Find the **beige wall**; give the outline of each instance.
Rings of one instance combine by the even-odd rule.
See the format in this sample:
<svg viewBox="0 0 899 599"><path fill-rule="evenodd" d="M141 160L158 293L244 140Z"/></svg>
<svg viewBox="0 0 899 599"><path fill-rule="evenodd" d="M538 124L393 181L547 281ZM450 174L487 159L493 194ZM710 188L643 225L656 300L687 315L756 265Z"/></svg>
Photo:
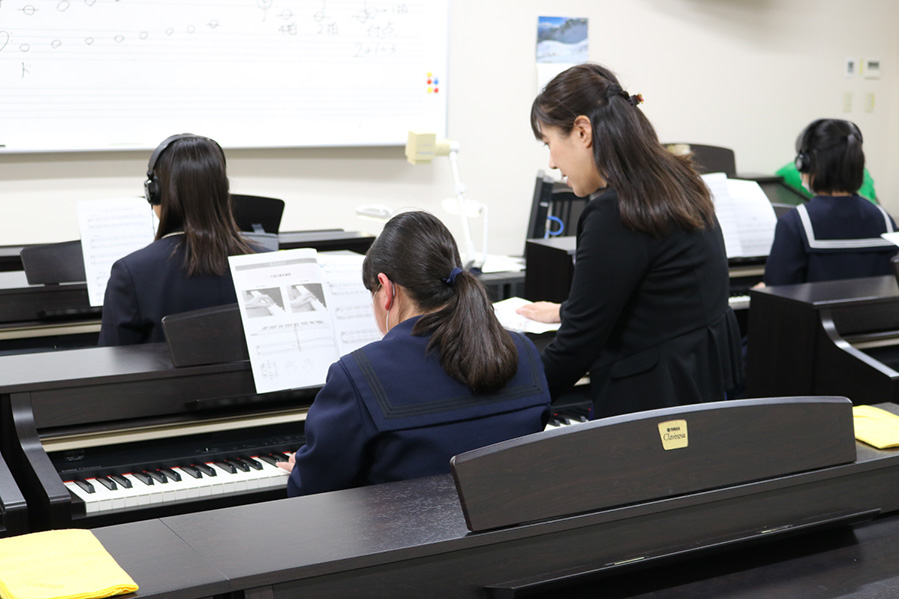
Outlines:
<svg viewBox="0 0 899 599"><path fill-rule="evenodd" d="M894 166L899 153L899 1L886 0L631 0L622 3L605 0L451 0L449 95L449 136L461 142L460 169L470 197L489 204L492 253L520 253L535 172L546 167L546 150L531 137L527 114L536 89L534 58L536 17L541 14L590 18L590 58L614 68L629 91L645 95L644 110L654 123L663 141L688 141L733 147L740 172L770 173L792 158L794 138L805 124L817 117L848 118L858 123L864 133L868 165L875 178L877 190L888 210L899 215L899 170ZM440 210L440 201L453 193L449 161L415 167L404 162L402 148L235 150L228 152L233 191L284 198L288 203L282 227L286 230L335 227L376 231L377 225L356 219L354 207L368 203L427 208L442 216L457 231L456 219ZM77 239L76 200L140 194L148 152L99 153L0 155L0 245ZM881 59L883 75L877 80L844 77L843 66L847 57ZM874 112L865 112L863 99L868 92L875 94ZM852 92L851 112L843 112L844 92Z"/></svg>

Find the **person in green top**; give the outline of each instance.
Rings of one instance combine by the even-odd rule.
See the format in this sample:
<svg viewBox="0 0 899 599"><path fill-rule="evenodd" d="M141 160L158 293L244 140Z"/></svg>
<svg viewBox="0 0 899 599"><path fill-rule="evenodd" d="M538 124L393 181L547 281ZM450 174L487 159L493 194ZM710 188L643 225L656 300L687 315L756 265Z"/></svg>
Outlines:
<svg viewBox="0 0 899 599"><path fill-rule="evenodd" d="M793 161L792 161L776 171L776 175L782 177L785 184L789 186L805 196L806 198L811 199L814 195L803 185L800 174ZM857 193L877 205L878 203L874 187L874 181L866 167L863 173L863 180L862 185Z"/></svg>

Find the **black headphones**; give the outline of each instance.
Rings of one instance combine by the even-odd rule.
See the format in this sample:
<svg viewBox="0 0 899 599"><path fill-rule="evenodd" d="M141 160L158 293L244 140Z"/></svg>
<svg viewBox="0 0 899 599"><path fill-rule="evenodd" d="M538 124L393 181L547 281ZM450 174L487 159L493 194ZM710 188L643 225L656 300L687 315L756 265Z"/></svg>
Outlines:
<svg viewBox="0 0 899 599"><path fill-rule="evenodd" d="M161 186L158 178L155 173L155 168L159 158L166 149L175 142L182 139L193 138L207 139L217 146L222 156L223 164L225 164L225 155L223 150L219 144L213 140L200 136L192 134L177 134L169 137L162 141L152 154L148 162L147 177L144 183L144 190L147 201L153 206L161 204Z"/></svg>
<svg viewBox="0 0 899 599"><path fill-rule="evenodd" d="M808 150L812 142L812 138L817 132L817 130L822 124L832 122L832 119L820 119L811 123L804 129L799 138L798 147L798 153L794 161L796 169L801 173L810 173L812 169L812 160ZM858 139L858 143L863 143L862 134L856 124L850 121L837 121L846 123L850 127L851 131L850 135L855 135Z"/></svg>
<svg viewBox="0 0 899 599"><path fill-rule="evenodd" d="M148 162L147 177L144 183L144 190L147 201L153 206L161 204L161 187L158 178L155 174L155 166L161 154L174 142L178 140L195 136L191 134L177 134L169 137L162 141L153 152Z"/></svg>

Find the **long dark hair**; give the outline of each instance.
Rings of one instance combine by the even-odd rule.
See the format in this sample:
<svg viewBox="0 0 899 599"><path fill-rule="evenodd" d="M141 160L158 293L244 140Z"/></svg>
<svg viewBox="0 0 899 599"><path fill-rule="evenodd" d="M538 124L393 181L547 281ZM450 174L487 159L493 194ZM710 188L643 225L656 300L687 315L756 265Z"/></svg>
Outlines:
<svg viewBox="0 0 899 599"><path fill-rule="evenodd" d="M849 121L837 119L819 119L809 124L796 140L797 167L802 166L800 171L810 173L810 186L814 192L844 192L856 194L863 184L865 160L862 135L857 125Z"/></svg>
<svg viewBox="0 0 899 599"><path fill-rule="evenodd" d="M183 231L186 248L184 265L189 276L209 274L223 275L228 269L228 255L248 254L254 251L241 235L233 217L224 154L220 146L213 140L199 136L189 136L173 141L158 158L154 171L160 183L160 219L156 240L176 231Z"/></svg>
<svg viewBox="0 0 899 599"><path fill-rule="evenodd" d="M675 156L662 146L651 123L637 107L642 98L627 94L611 71L597 64L582 64L570 68L556 76L534 100L531 112L531 125L537 140L542 140L541 126L547 125L556 127L566 134L570 133L578 116L583 115L590 119L593 132L594 160L600 174L618 194L622 222L629 228L658 237L670 232L673 226L688 231L704 228L714 221L714 207L708 189L693 167L689 156Z"/></svg>
<svg viewBox="0 0 899 599"><path fill-rule="evenodd" d="M510 335L499 323L482 282L469 272L461 270L461 259L453 237L441 221L429 213L416 211L402 213L391 218L367 252L363 265L363 282L370 291L377 290L379 284L377 275L382 272L394 283L402 286L412 300L425 315L414 325L413 335L431 334L428 350L439 349L442 366L450 376L464 383L475 393L487 393L501 389L516 373L518 357L516 346ZM450 277L454 270L459 269L455 277Z"/></svg>

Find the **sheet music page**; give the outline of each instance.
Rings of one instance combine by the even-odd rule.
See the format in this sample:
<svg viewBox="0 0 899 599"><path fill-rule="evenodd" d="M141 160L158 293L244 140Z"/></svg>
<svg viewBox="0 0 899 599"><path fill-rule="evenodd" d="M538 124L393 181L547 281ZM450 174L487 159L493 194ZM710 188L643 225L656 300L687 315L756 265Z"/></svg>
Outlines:
<svg viewBox="0 0 899 599"><path fill-rule="evenodd" d="M738 215L734 203L731 201L727 176L723 173L710 173L701 175L711 194L717 218L721 227L724 239L727 258L741 257L745 255L743 250L738 222Z"/></svg>
<svg viewBox="0 0 899 599"><path fill-rule="evenodd" d="M257 392L262 393L324 384L328 368L339 356L334 334L334 326L322 272L314 249L302 248L290 250L230 257L229 262L235 286Z"/></svg>
<svg viewBox="0 0 899 599"><path fill-rule="evenodd" d="M365 256L357 254L349 255L320 253L317 258L325 281L324 289L329 309L333 316L336 345L339 356L347 354L371 342L380 340L382 336L375 322L372 307L372 295L365 287L362 281L362 263Z"/></svg>
<svg viewBox="0 0 899 599"><path fill-rule="evenodd" d="M767 256L770 252L773 241L777 218L771 203L757 182L737 179L728 179L727 184L730 200L737 215L737 227L742 250L742 256L747 257Z"/></svg>
<svg viewBox="0 0 899 599"><path fill-rule="evenodd" d="M558 330L561 323L544 323L530 319L515 312L520 307L533 302L517 297L513 297L494 303L493 305L497 318L502 326L508 330L525 333L541 334L546 332Z"/></svg>
<svg viewBox="0 0 899 599"><path fill-rule="evenodd" d="M78 201L76 207L78 218L88 294L91 306L102 306L112 264L117 260L153 242L156 230L155 216L144 198L135 197L114 199Z"/></svg>

